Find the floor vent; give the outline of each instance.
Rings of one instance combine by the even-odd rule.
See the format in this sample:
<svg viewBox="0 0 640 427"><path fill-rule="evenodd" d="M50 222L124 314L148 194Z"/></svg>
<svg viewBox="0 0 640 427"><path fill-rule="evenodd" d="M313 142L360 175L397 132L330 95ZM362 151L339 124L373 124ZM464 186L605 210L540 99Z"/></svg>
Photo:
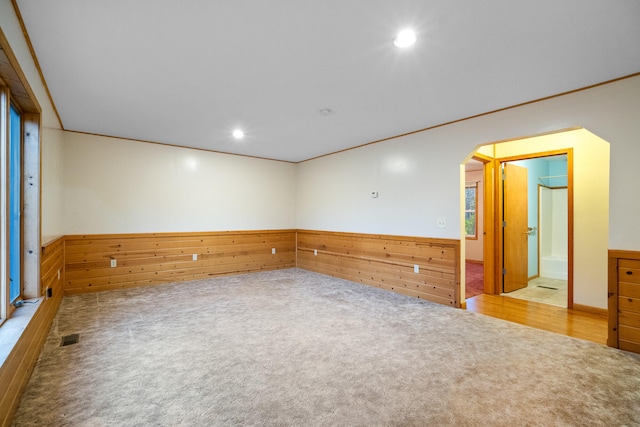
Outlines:
<svg viewBox="0 0 640 427"><path fill-rule="evenodd" d="M65 346L75 344L79 342L79 334L71 334L62 337L61 346Z"/></svg>
<svg viewBox="0 0 640 427"><path fill-rule="evenodd" d="M539 285L536 287L541 288L553 290L559 290L559 288L550 287L548 286Z"/></svg>

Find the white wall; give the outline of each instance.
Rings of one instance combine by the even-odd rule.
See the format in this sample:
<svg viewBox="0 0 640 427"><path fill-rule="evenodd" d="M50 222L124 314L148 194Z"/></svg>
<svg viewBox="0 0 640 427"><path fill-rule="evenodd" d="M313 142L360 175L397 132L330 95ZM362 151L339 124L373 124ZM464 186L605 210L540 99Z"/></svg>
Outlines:
<svg viewBox="0 0 640 427"><path fill-rule="evenodd" d="M551 191L552 214L551 223L553 234L551 244L551 255L554 256L566 259L568 255L568 243L567 239L568 233L568 219L567 214L568 206L567 189L555 189Z"/></svg>
<svg viewBox="0 0 640 427"><path fill-rule="evenodd" d="M63 133L60 129L42 128L41 156L42 160L41 177L42 239L42 243L46 243L64 234L63 221L63 182L62 178L63 172Z"/></svg>
<svg viewBox="0 0 640 427"><path fill-rule="evenodd" d="M460 163L471 150L459 144L443 145L447 133L441 128L429 133L420 133L301 163L298 170L297 204L298 228L305 229L451 238L460 238ZM448 228L437 228L437 218L446 218ZM378 191L378 198L371 198L371 191Z"/></svg>
<svg viewBox="0 0 640 427"><path fill-rule="evenodd" d="M285 229L295 228L295 164L230 155L70 132L64 132L64 234L83 234L159 232Z"/></svg>
<svg viewBox="0 0 640 427"><path fill-rule="evenodd" d="M568 255L568 192L566 188L554 188L540 187L540 227L539 231L540 241L540 252L541 258L548 256L567 259ZM540 275L544 277L541 270ZM607 223L604 227L608 227Z"/></svg>
<svg viewBox="0 0 640 427"><path fill-rule="evenodd" d="M637 192L635 188L637 161L640 156L640 122L637 117L640 106L640 75L598 87L518 107L379 143L301 163L298 174L297 202L298 224L300 228L438 237L460 238L460 164L477 145L540 134L578 126L582 126L611 143L611 181L609 247L615 249L640 250L640 232L631 213L640 210L640 198L628 197ZM437 229L436 220L441 216L447 219L447 229ZM369 192L377 189L381 196L377 199L370 199ZM396 164L397 168L384 167Z"/></svg>

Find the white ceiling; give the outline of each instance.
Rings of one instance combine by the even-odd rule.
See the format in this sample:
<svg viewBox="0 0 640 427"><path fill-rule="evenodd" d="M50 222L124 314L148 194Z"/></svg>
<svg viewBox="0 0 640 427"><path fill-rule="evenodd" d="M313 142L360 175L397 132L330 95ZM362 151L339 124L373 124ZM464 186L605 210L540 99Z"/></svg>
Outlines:
<svg viewBox="0 0 640 427"><path fill-rule="evenodd" d="M547 0L525 1L501 0L322 0L190 0L64 0L48 1L16 0L64 129L296 162L359 145L640 72L640 0ZM395 33L408 26L418 32L418 41L413 47L402 51L391 44ZM240 126L247 136L239 143L230 136L233 129ZM334 113L325 117L319 111L329 107Z"/></svg>

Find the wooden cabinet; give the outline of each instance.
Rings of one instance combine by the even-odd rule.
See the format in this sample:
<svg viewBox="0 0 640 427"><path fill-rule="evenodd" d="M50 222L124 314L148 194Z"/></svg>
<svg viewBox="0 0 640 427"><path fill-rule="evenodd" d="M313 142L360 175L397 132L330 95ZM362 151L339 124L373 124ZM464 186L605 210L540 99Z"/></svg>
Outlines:
<svg viewBox="0 0 640 427"><path fill-rule="evenodd" d="M640 253L628 251L609 251L609 290L608 294L609 322L609 331L607 345L633 352L640 353Z"/></svg>

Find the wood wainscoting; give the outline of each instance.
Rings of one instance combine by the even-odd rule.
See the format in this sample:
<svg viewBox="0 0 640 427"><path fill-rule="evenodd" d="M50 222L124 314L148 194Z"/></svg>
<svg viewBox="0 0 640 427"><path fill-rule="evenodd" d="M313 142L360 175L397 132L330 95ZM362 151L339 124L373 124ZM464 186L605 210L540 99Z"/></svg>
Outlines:
<svg viewBox="0 0 640 427"><path fill-rule="evenodd" d="M58 303L62 300L64 277L64 261L65 257L64 248L65 238L61 237L53 241L42 247L40 265L41 263L41 279L40 294L47 298L47 290L51 288L51 298L58 298Z"/></svg>
<svg viewBox="0 0 640 427"><path fill-rule="evenodd" d="M43 246L40 259L41 277L41 289L46 290L39 299L39 304L30 320L11 318L6 322L23 321L27 323L0 368L0 422L0 426L9 426L18 407L23 392L26 387L61 301L63 296L62 273L64 258L64 238L62 237ZM46 289L51 289L51 297L47 297ZM28 310L27 306L16 310ZM58 278L59 269L62 275Z"/></svg>
<svg viewBox="0 0 640 427"><path fill-rule="evenodd" d="M217 276L290 268L296 265L296 230L263 230L259 231L242 231L91 235L79 235L65 236L65 276L64 289L65 295L200 279Z"/></svg>
<svg viewBox="0 0 640 427"><path fill-rule="evenodd" d="M297 264L300 268L349 280L455 307L460 307L459 285L460 271L459 260L460 240L349 233L302 230L297 231ZM418 273L413 269L418 266Z"/></svg>

